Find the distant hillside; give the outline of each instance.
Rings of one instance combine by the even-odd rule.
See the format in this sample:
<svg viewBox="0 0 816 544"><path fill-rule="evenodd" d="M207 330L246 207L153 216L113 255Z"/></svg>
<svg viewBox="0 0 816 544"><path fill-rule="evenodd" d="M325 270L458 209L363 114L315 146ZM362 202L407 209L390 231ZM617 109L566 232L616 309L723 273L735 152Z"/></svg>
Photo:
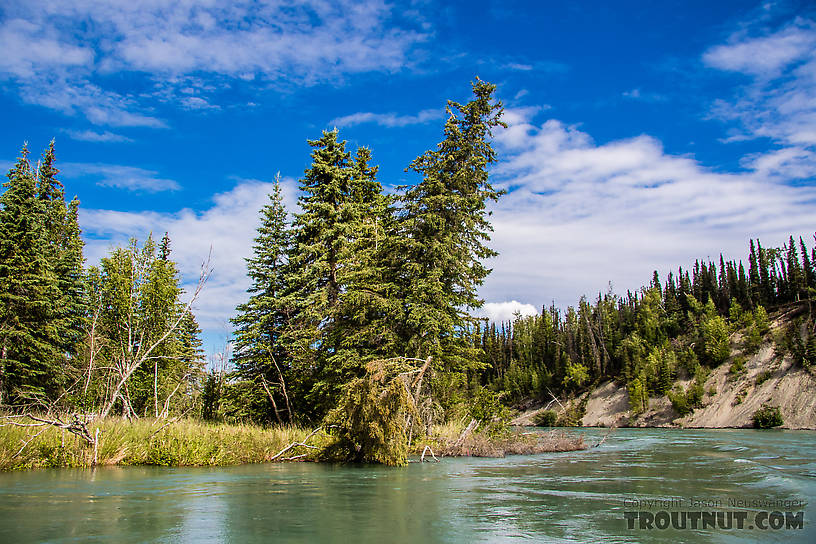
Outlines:
<svg viewBox="0 0 816 544"><path fill-rule="evenodd" d="M810 311L806 302L788 307L771 315L771 326L758 349L751 353L745 353L744 330L730 334L731 355L725 362L712 369L702 384L701 406L682 417L670 401L669 395L649 398L647 410L633 415L627 385L613 380L607 381L567 402L561 407L552 399L545 405L526 411L513 422L521 425L532 424L538 413L546 409L554 409L558 412L574 410L584 413L580 424L587 426L679 427L694 428L735 428L752 427L752 415L765 404L779 408L784 422L783 429L816 429L816 376L813 367L806 367L798 363L795 350L785 349L785 339L792 327L803 327L801 315ZM675 389L689 390L694 380L684 376L674 384Z"/></svg>

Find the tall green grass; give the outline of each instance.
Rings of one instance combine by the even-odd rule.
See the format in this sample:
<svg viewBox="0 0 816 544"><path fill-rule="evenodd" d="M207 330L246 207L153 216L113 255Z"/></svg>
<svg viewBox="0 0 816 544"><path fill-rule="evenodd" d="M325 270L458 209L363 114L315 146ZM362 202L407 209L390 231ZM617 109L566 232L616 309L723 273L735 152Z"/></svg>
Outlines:
<svg viewBox="0 0 816 544"><path fill-rule="evenodd" d="M93 436L99 428L98 465L214 466L268 462L277 453L292 442L302 441L311 430L294 426L265 428L251 425L212 424L190 419L175 421L168 424L163 420L144 419L132 421L119 418L108 418L92 422L87 426ZM0 470L26 469L48 467L89 467L93 465L94 447L75 435L55 427L24 427L5 425L0 428ZM317 433L308 443L320 446L329 438ZM283 457L316 451L299 447L288 452ZM23 442L30 439L28 445L20 451Z"/></svg>

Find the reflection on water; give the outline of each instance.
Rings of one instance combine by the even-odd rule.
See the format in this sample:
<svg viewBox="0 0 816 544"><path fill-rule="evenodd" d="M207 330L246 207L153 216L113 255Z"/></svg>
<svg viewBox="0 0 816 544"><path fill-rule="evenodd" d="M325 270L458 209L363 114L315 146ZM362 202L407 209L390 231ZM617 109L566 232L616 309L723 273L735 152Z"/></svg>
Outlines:
<svg viewBox="0 0 816 544"><path fill-rule="evenodd" d="M356 542L567 542L816 542L816 432L725 430L619 429L597 450L493 459L462 458L395 469L380 467L341 467L310 464L277 464L208 469L135 467L88 470L62 469L0 474L0 542ZM804 529L758 530L627 529L624 511L705 510L746 511L752 521L757 509L729 507L729 500L804 501ZM589 443L599 431L584 430L589 436Z"/></svg>

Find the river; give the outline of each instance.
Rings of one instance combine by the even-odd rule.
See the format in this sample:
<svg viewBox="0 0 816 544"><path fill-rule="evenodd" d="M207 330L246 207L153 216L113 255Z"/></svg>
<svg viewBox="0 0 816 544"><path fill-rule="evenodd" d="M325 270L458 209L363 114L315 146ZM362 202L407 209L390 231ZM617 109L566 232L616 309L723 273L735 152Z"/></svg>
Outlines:
<svg viewBox="0 0 816 544"><path fill-rule="evenodd" d="M443 459L440 463L413 463L404 468L330 466L306 463L274 464L216 468L106 467L97 469L58 469L0 474L0 543L52 542L232 542L244 544L259 542L445 543L514 542L816 542L816 431L617 429L601 447L584 451L498 459L478 458ZM696 518L706 513L706 522L715 521L711 511L722 512L713 529ZM590 443L604 430L584 429Z"/></svg>

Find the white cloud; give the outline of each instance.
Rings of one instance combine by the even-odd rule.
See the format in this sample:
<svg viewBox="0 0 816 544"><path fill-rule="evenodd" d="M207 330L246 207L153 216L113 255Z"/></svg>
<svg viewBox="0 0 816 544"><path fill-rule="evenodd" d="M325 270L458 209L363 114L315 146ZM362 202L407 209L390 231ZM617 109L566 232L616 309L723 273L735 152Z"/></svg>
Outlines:
<svg viewBox="0 0 816 544"><path fill-rule="evenodd" d="M494 268L479 295L488 300L516 300L536 306L554 301L559 305L575 304L580 296L606 291L610 280L617 290L635 289L648 282L654 268L664 274L680 265L687 267L696 258L717 258L720 251L732 259L744 257L749 237L760 237L769 245L783 243L789 234L806 235L814 229L812 209L816 201L816 187L788 185L783 173L806 156L780 157L777 165L752 159L753 172L725 174L709 170L690 157L666 154L659 141L646 135L597 145L588 134L553 119L534 125L531 111L508 110L509 127L497 134L497 145L504 159L494 170L495 180L512 191L493 207L493 245L501 255L487 264Z"/></svg>
<svg viewBox="0 0 816 544"><path fill-rule="evenodd" d="M636 88L631 90L623 92L622 95L625 98L638 101L649 102L664 102L668 100L667 96L657 93L649 92L645 92L638 88Z"/></svg>
<svg viewBox="0 0 816 544"><path fill-rule="evenodd" d="M206 259L211 247L213 273L196 305L195 314L209 341L225 337L230 329L228 321L238 304L246 300L246 290L249 286L244 258L252 256L252 247L260 217L259 210L268 200L273 184L268 182L241 179L232 190L213 196L212 207L200 212L185 208L173 213L139 212L127 212L108 210L81 209L80 221L86 242L85 254L89 264L96 264L113 246L124 245L132 235L143 241L151 231L156 239L168 231L171 241L173 259L178 263L187 292L191 292L198 278L202 261ZM296 181L284 178L282 184L287 210L295 211Z"/></svg>
<svg viewBox="0 0 816 544"><path fill-rule="evenodd" d="M65 133L75 140L93 142L132 142L132 139L119 134L116 134L109 131L98 132L91 130L84 130L80 131L76 130L66 130Z"/></svg>
<svg viewBox="0 0 816 544"><path fill-rule="evenodd" d="M128 166L104 164L78 163L65 163L61 165L62 174L69 178L77 178L88 177L97 178L97 185L102 186L126 189L132 191L156 192L177 190L182 187L174 180L159 177L157 172L136 167Z"/></svg>
<svg viewBox="0 0 816 544"><path fill-rule="evenodd" d="M375 123L389 128L400 127L417 124L422 124L442 118L444 110L438 109L425 109L414 115L399 115L395 113L382 113L360 112L333 119L328 123L330 126L345 127L366 123Z"/></svg>
<svg viewBox="0 0 816 544"><path fill-rule="evenodd" d="M35 76L43 65L48 65L54 67L66 67L89 66L94 62L94 51L84 46L63 43L52 29L43 29L40 25L21 19L5 20L0 28L0 50L4 52L0 57L0 71L21 78L26 78Z"/></svg>
<svg viewBox="0 0 816 544"><path fill-rule="evenodd" d="M512 299L512 301L485 303L481 309L475 313L479 317L485 317L491 322L496 323L500 323L514 320L517 315L524 316L536 315L538 312L537 308L530 304L524 304Z"/></svg>
<svg viewBox="0 0 816 544"><path fill-rule="evenodd" d="M181 99L181 103L185 108L193 110L220 109L220 107L216 105L210 104L207 100L197 96L189 96Z"/></svg>
<svg viewBox="0 0 816 544"><path fill-rule="evenodd" d="M166 128L165 122L155 117L142 113L131 111L138 106L135 98L106 90L87 81L59 76L36 76L20 80L19 88L22 100L28 103L43 106L70 115L80 114L93 124L115 126L159 128Z"/></svg>
<svg viewBox="0 0 816 544"><path fill-rule="evenodd" d="M743 73L753 79L751 83L739 89L734 98L718 100L712 111L713 116L728 121L735 121L741 125L741 131L731 134L730 142L752 138L768 138L783 146L816 146L816 46L816 21L797 19L776 32L752 38L741 33L732 37L729 44L712 48L703 55L703 60L709 67Z"/></svg>
<svg viewBox="0 0 816 544"><path fill-rule="evenodd" d="M790 63L812 58L816 45L813 22L797 21L797 22L773 34L756 38L747 38L742 32L731 37L731 43L713 47L704 54L703 61L710 66L723 70L727 70L767 77L778 76Z"/></svg>
<svg viewBox="0 0 816 544"><path fill-rule="evenodd" d="M505 66L508 69L518 71L532 71L534 67L530 64L514 63L510 63Z"/></svg>
<svg viewBox="0 0 816 544"><path fill-rule="evenodd" d="M157 1L135 2L91 0L32 1L5 6L0 15L0 78L9 81L22 100L70 114L81 114L97 125L163 127L147 106L153 99L166 100L171 96L186 109L206 109L217 106L210 96L187 96L185 79L194 75L205 82L224 78L236 82L261 80L281 85L300 85L342 80L345 75L373 71L396 72L411 64L412 51L428 37L418 21L407 24L395 7L380 0L327 2L315 0L293 4L243 1L225 3L184 1L170 3ZM149 80L160 82L159 89L134 96L124 95L109 84L111 73L126 73L139 85L149 86ZM218 86L203 85L197 89L211 95Z"/></svg>

